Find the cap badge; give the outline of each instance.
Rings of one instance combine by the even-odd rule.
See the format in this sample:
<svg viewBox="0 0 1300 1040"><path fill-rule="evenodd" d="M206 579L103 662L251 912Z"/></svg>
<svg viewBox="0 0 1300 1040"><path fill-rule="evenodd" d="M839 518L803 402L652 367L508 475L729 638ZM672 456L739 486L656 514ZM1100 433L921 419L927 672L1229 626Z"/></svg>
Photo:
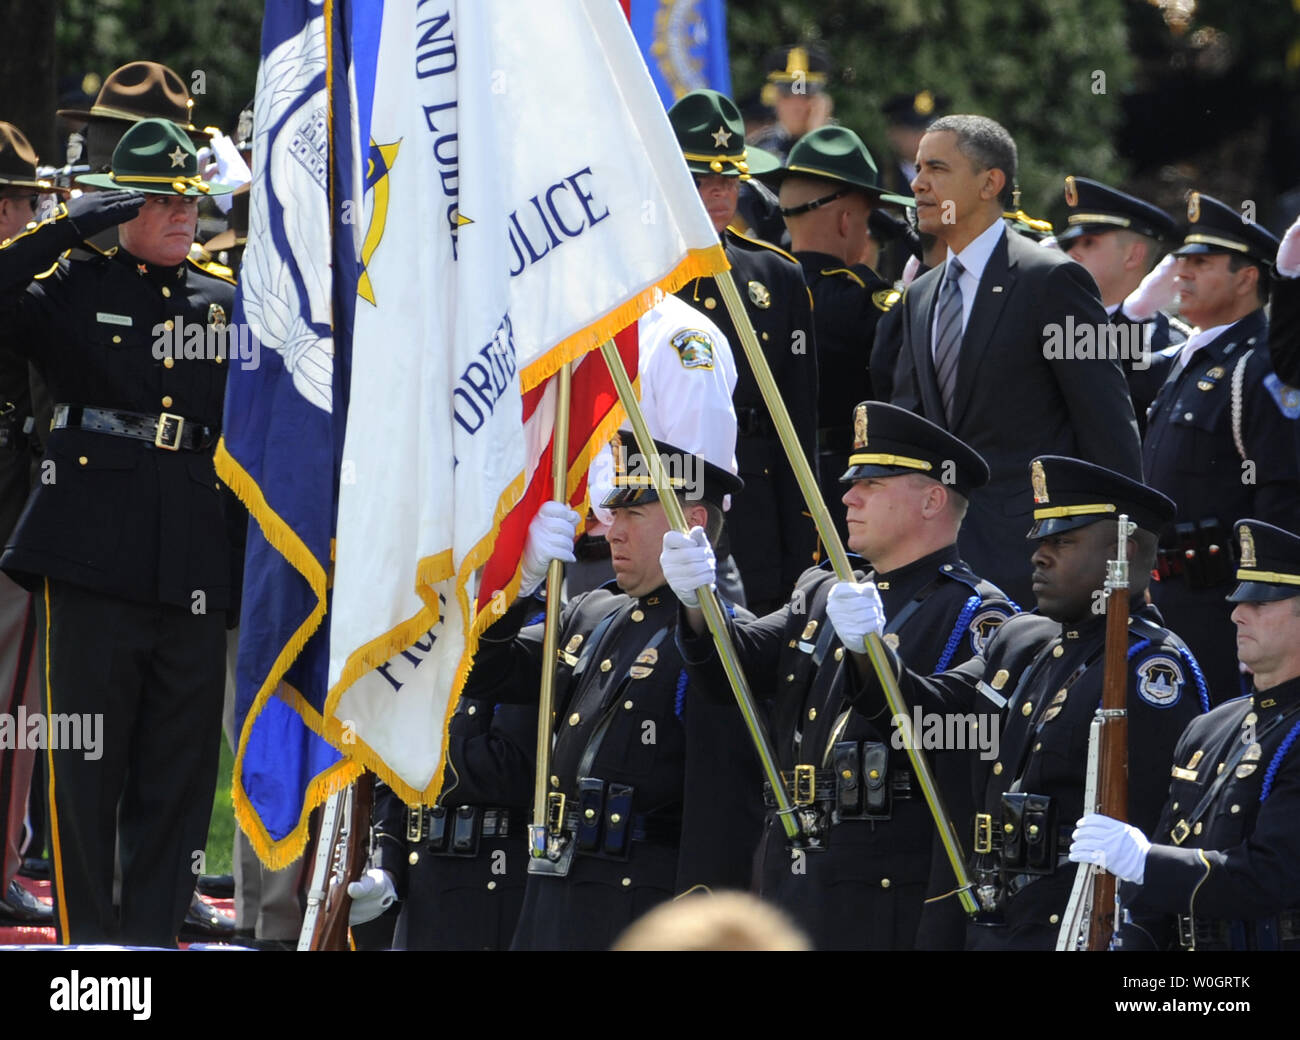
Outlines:
<svg viewBox="0 0 1300 1040"><path fill-rule="evenodd" d="M224 309L219 303L211 303L208 310L208 325L220 328L227 324L227 317Z"/></svg>
<svg viewBox="0 0 1300 1040"><path fill-rule="evenodd" d="M771 299L769 290L761 283L756 281L748 281L748 293L751 300L755 305L761 309L766 309L770 307Z"/></svg>
<svg viewBox="0 0 1300 1040"><path fill-rule="evenodd" d="M868 443L868 418L867 407L865 403L856 406L854 412L854 450L866 448Z"/></svg>
<svg viewBox="0 0 1300 1040"><path fill-rule="evenodd" d="M1200 208L1199 193L1193 191L1188 198L1188 221L1194 223L1199 220Z"/></svg>
<svg viewBox="0 0 1300 1040"><path fill-rule="evenodd" d="M1256 554L1253 534L1246 524L1239 526L1240 549L1240 564L1242 568L1252 569L1257 566Z"/></svg>
<svg viewBox="0 0 1300 1040"><path fill-rule="evenodd" d="M1076 207L1078 204L1078 195L1074 177L1072 175L1065 177L1064 193L1067 204L1071 207Z"/></svg>
<svg viewBox="0 0 1300 1040"><path fill-rule="evenodd" d="M915 95L913 105L914 111L919 115L925 116L932 113L935 106L933 94L928 90L924 90Z"/></svg>
<svg viewBox="0 0 1300 1040"><path fill-rule="evenodd" d="M1049 503L1049 498L1044 467L1040 460L1034 460L1031 464L1031 482L1035 504Z"/></svg>
<svg viewBox="0 0 1300 1040"><path fill-rule="evenodd" d="M732 134L724 125L711 134L715 146L721 149L728 147Z"/></svg>

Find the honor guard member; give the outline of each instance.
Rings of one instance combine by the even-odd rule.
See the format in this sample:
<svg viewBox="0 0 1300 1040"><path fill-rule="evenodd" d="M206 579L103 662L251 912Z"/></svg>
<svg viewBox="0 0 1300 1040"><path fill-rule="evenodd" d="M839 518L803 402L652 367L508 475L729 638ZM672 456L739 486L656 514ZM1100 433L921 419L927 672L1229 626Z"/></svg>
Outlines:
<svg viewBox="0 0 1300 1040"><path fill-rule="evenodd" d="M784 166L764 178L778 187L782 213L790 232L792 253L798 261L813 298L820 384L818 402L818 460L823 496L829 504L840 497L839 477L844 445L853 441L849 421L858 400L875 397L867 364L878 320L901 295L865 263L859 262L870 242L868 223L880 202L914 206L912 198L886 194L879 185L875 162L857 134L842 126L823 126L804 135L794 145ZM842 521L836 525L842 542L848 533Z"/></svg>
<svg viewBox="0 0 1300 1040"><path fill-rule="evenodd" d="M768 789L769 812L755 876L759 894L790 912L821 949L907 949L941 944L945 924L961 934L961 912L951 900L956 919L944 921L948 904L934 907L917 940L935 836L929 809L912 777L906 751L894 743L887 715L870 718L850 708L833 680L844 653L826 616L826 600L837 577L825 564L802 574L791 603L761 619L730 625L741 664L756 698L769 704L776 751L792 799L812 824L806 852L792 853ZM955 544L969 492L988 481L988 467L975 451L925 419L887 404L864 401L853 410L853 449L842 477L851 549L874 561L874 569L858 569L858 580L874 581L891 608L887 637L924 666L941 670L975 655L1014 610L1000 590L975 576L960 559ZM729 687L693 592L714 577L711 552L692 538L672 531L665 534L661 565L684 610L677 637L690 672L701 688L730 703ZM952 786L969 790L968 771L957 771Z"/></svg>
<svg viewBox="0 0 1300 1040"><path fill-rule="evenodd" d="M768 54L766 81L759 96L763 104L773 109L776 115L776 123L758 134L753 141L754 145L784 161L796 140L807 133L831 122L833 100L827 92L831 68L830 60L825 50L817 45L800 44L776 49Z"/></svg>
<svg viewBox="0 0 1300 1040"><path fill-rule="evenodd" d="M1120 889L1129 920L1121 935L1124 948L1180 948L1188 950L1300 950L1300 750L1294 746L1300 737L1300 536L1251 518L1235 523L1240 549L1237 586L1230 596L1241 662L1254 672L1251 694L1222 704L1186 727L1173 756L1167 803L1149 842L1141 828L1095 813L1080 819L1070 853L1073 861L1097 863L1129 883Z"/></svg>
<svg viewBox="0 0 1300 1040"><path fill-rule="evenodd" d="M462 696L450 723L444 785L434 806L408 807L383 781L376 783L371 834L370 868L362 879L349 885L351 925L361 924L381 914L398 897L402 902L391 947L398 950L507 950L518 920L527 874L527 829L532 798L537 712L535 705L494 704Z"/></svg>
<svg viewBox="0 0 1300 1040"><path fill-rule="evenodd" d="M1127 301L1156 266L1163 244L1175 240L1177 223L1161 209L1131 195L1084 177L1066 176L1064 194L1070 210L1066 228L1056 236L1057 245L1092 274L1115 332L1115 344L1128 381L1140 432L1146 433L1146 414L1191 328L1148 303L1137 316L1126 311ZM1163 306L1172 301L1172 293L1159 303ZM1166 278L1172 290L1172 271Z"/></svg>
<svg viewBox="0 0 1300 1040"><path fill-rule="evenodd" d="M742 120L734 102L713 90L696 90L684 95L669 111L669 117L705 206L720 238L750 323L788 409L806 457L816 469L818 368L811 298L796 259L780 249L746 237L728 227L736 212L738 185L743 180L778 168L777 158L744 143ZM713 277L688 282L676 295L705 312L725 334L737 362L738 380L733 398L738 423L737 460L746 491L733 498L727 545L740 570L748 607L763 614L782 605L798 577L812 563L817 544L815 529L760 392L740 338Z"/></svg>
<svg viewBox="0 0 1300 1040"><path fill-rule="evenodd" d="M0 561L7 574L35 589L42 620L47 710L102 726L100 746L50 749L51 823L61 941L173 945L193 892L192 856L204 847L216 778L226 614L230 599L229 545L212 457L220 429L226 369L221 359L187 359L177 345L193 328L212 340L233 307L233 286L187 263L199 197L210 190L199 177L195 147L180 129L166 120L143 120L122 136L109 175L85 175L80 182L101 190L70 201L54 218L0 247L0 300L11 341L34 362L54 396L54 417L38 482ZM89 235L119 224L120 249L84 259L60 258ZM114 838L119 835L122 881L120 922L113 908Z"/></svg>
<svg viewBox="0 0 1300 1040"><path fill-rule="evenodd" d="M631 435L623 433L611 492L601 503L615 514L608 534L616 582L570 600L561 612L548 818L557 857L530 859L524 902L513 946L522 949L607 949L622 929L654 905L698 887L744 887L750 865L735 834L753 843L761 812L755 796L732 803L715 778L730 773L732 759L746 755L757 773L757 760L733 703L724 710L697 695L688 681L671 633L678 605L664 581L657 555L668 522ZM536 703L541 671L542 623L526 624L542 609L538 597L550 558L569 559L578 514L551 502L533 519L525 549L520 599L481 637L464 696L489 702ZM686 518L719 534L722 497L740 491L741 481L727 470L661 441L661 459L684 496Z"/></svg>
<svg viewBox="0 0 1300 1040"><path fill-rule="evenodd" d="M1223 597L1232 585L1234 542L1230 525L1234 516L1250 516L1289 530L1300 530L1300 460L1297 456L1296 419L1288 418L1266 385L1272 373L1265 313L1269 270L1279 242L1259 224L1243 221L1240 211L1203 194L1192 193L1188 203L1188 227L1183 244L1175 251L1181 316L1196 326L1150 410L1142 460L1147 481L1177 503L1176 523L1161 544L1152 598L1168 625L1186 641L1201 664L1215 703L1241 695L1244 681L1237 665L1235 634Z"/></svg>
<svg viewBox="0 0 1300 1040"><path fill-rule="evenodd" d="M1009 618L976 656L958 668L924 677L928 662L911 663L905 641L896 653L885 643L905 700L922 711L944 714L947 726L1001 720L1000 737L994 753L971 756L976 809L971 871L982 913L967 928L968 950L1053 950L1076 872L1066 869L1069 835L1082 811L1086 777L1089 728L1102 694L1106 622L1103 593L1106 565L1116 543L1115 518L1124 513L1138 528L1127 542L1132 574L1128 656L1129 818L1140 827L1150 827L1158 817L1163 791L1163 767L1185 725L1203 709L1205 694L1195 660L1144 599L1145 582L1155 551L1158 530L1173 516L1173 503L1156 491L1118 473L1075 459L1041 455L1030 463L1035 506L1029 539L1035 541L1033 583L1039 610ZM873 584L839 585L829 598L828 614L854 662L843 674L859 711L868 716L887 710L884 696L862 650L866 634L884 631L888 617Z"/></svg>

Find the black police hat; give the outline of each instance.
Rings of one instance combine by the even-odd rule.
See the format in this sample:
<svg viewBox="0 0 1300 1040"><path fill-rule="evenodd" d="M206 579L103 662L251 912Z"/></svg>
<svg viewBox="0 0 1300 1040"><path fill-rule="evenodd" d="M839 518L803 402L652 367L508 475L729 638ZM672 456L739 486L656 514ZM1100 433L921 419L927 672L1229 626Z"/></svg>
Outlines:
<svg viewBox="0 0 1300 1040"><path fill-rule="evenodd" d="M672 487L722 509L725 495L738 493L744 486L743 480L728 470L714 464L702 456L685 451L665 441L657 441L658 454ZM643 505L658 501L659 497L651 479L649 466L631 430L618 430L618 436L611 441L614 460L612 488L599 505L608 509Z"/></svg>
<svg viewBox="0 0 1300 1040"><path fill-rule="evenodd" d="M810 131L798 139L791 148L785 166L760 176L766 183L779 184L786 176L806 176L832 181L863 192L871 198L910 207L915 207L915 199L887 193L880 185L876 163L858 134L846 127L838 125L826 125ZM784 216L795 216L847 192L842 192L803 206L781 210Z"/></svg>
<svg viewBox="0 0 1300 1040"><path fill-rule="evenodd" d="M1102 519L1117 519L1122 513L1142 529L1155 533L1175 517L1176 507L1173 501L1158 491L1115 471L1074 458L1045 455L1031 460L1030 475L1035 507L1033 513L1034 523L1026 537L1032 540L1084 526Z"/></svg>
<svg viewBox="0 0 1300 1040"><path fill-rule="evenodd" d="M935 94L926 88L916 93L903 93L892 95L882 106L881 110L891 124L908 126L917 129L923 129L942 115L950 103L947 97Z"/></svg>
<svg viewBox="0 0 1300 1040"><path fill-rule="evenodd" d="M831 68L829 57L824 48L816 44L799 44L770 51L766 62L767 71L766 82L761 94L761 100L766 106L774 105L778 94L806 93L811 95L823 91L827 85Z"/></svg>
<svg viewBox="0 0 1300 1040"><path fill-rule="evenodd" d="M987 462L977 452L945 430L911 411L877 401L866 401L857 405L853 412L854 442L847 471L840 478L842 484L873 477L920 474L950 486L964 496L989 482L990 472Z"/></svg>
<svg viewBox="0 0 1300 1040"><path fill-rule="evenodd" d="M1071 209L1065 230L1055 237L1062 248L1067 248L1072 241L1084 235L1119 230L1127 230L1156 239L1173 239L1177 231L1177 222L1161 209L1138 198L1087 178L1066 176L1064 188L1065 199Z"/></svg>
<svg viewBox="0 0 1300 1040"><path fill-rule="evenodd" d="M1226 204L1205 194L1194 192L1189 195L1187 212L1188 226L1183 243L1173 254L1179 256L1210 253L1243 255L1271 270L1280 240L1258 223L1245 220L1241 212Z"/></svg>
<svg viewBox="0 0 1300 1040"><path fill-rule="evenodd" d="M769 152L745 143L743 120L737 107L731 99L716 91L701 88L687 93L675 102L667 114L690 171L698 175L718 174L743 180L772 171L780 167L780 160Z"/></svg>
<svg viewBox="0 0 1300 1040"><path fill-rule="evenodd" d="M1255 519L1240 519L1235 525L1239 540L1240 550L1237 574L1238 586L1226 599L1230 602L1269 602L1300 596L1300 536Z"/></svg>

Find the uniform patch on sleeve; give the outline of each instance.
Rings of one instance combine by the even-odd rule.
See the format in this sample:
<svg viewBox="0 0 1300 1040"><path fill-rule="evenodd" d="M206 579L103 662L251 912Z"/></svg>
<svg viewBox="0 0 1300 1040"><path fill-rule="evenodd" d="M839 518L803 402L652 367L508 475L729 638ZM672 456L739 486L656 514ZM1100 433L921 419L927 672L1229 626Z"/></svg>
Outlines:
<svg viewBox="0 0 1300 1040"><path fill-rule="evenodd" d="M980 611L973 617L969 625L972 647L977 654L982 654L995 633L1010 615L1009 611L999 608L991 607Z"/></svg>
<svg viewBox="0 0 1300 1040"><path fill-rule="evenodd" d="M1171 655L1162 653L1147 658L1136 669L1138 695L1148 703L1158 708L1169 708L1179 701L1186 680L1182 663Z"/></svg>
<svg viewBox="0 0 1300 1040"><path fill-rule="evenodd" d="M1283 383L1276 374L1270 372L1264 381L1264 385L1286 418L1294 420L1300 417L1300 390Z"/></svg>
<svg viewBox="0 0 1300 1040"><path fill-rule="evenodd" d="M692 329L682 329L672 336L670 343L677 352L682 366L687 369L701 369L712 370L714 366L714 345L709 335L702 330Z"/></svg>
<svg viewBox="0 0 1300 1040"><path fill-rule="evenodd" d="M875 306L883 312L888 312L896 302L900 299L902 294L893 288L876 291L872 295L872 301Z"/></svg>

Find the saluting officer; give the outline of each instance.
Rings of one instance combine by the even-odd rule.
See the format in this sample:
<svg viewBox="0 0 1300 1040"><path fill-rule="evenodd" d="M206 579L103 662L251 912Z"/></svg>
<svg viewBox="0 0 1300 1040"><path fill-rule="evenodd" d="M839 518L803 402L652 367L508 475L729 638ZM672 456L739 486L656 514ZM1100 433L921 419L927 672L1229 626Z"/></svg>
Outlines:
<svg viewBox="0 0 1300 1040"><path fill-rule="evenodd" d="M1150 484L1177 502L1176 525L1162 542L1152 598L1168 625L1183 637L1201 663L1215 702L1238 696L1244 690L1235 652L1235 635L1223 597L1232 579L1232 517L1249 515L1289 530L1300 529L1300 460L1297 456L1296 420L1288 418L1266 385L1272 374L1265 311L1270 269L1279 241L1257 223L1244 221L1240 212L1206 195L1193 193L1188 204L1189 226L1182 246L1175 251L1181 314L1198 328L1182 347L1171 374L1151 407L1143 452L1144 471Z"/></svg>
<svg viewBox="0 0 1300 1040"><path fill-rule="evenodd" d="M905 642L896 655L887 646L905 699L925 711L979 722L978 712L1001 715L1000 741L995 754L972 760L976 808L972 870L982 913L967 929L967 949L1054 950L1075 873L1064 869L1071 830L1083 807L1089 727L1102 695L1106 618L1099 610L1107 562L1116 549L1116 516L1126 513L1138 528L1127 541L1131 568L1128 676L1129 818L1144 828L1156 820L1161 802L1163 766L1185 724L1202 710L1204 695L1195 661L1143 598L1158 531L1173 516L1173 504L1160 493L1118 473L1075 459L1042 455L1031 462L1034 510L1033 584L1039 611L1008 618L978 655L959 668L924 677L927 661L911 662ZM839 585L828 602L828 613L854 664L842 671L860 712L869 716L886 709L883 695L862 651L866 634L883 632L887 617L875 585Z"/></svg>
<svg viewBox="0 0 1300 1040"><path fill-rule="evenodd" d="M905 749L895 745L888 715L871 716L852 709L833 680L844 652L827 617L827 600L837 579L825 565L802 574L791 602L763 619L731 623L733 641L755 697L769 703L775 749L792 798L813 824L809 851L792 856L783 828L770 810L754 879L760 894L789 911L821 949L904 949L945 945L944 932L961 934L961 913L954 901L932 906L918 938L935 834L928 807L913 779ZM975 576L957 555L956 540L970 491L988 482L988 464L965 444L920 416L883 403L863 402L853 410L854 441L841 481L848 519L849 547L872 561L874 569L857 571L858 579L875 582L889 607L888 637L921 667L942 670L979 652L1014 609L1000 590ZM731 704L729 689L693 591L714 578L711 551L679 532L667 532L660 562L684 610L677 634L689 671L703 689ZM949 800L955 818L970 818L968 773L955 769L951 784L968 808L964 814ZM943 893L954 889L945 857Z"/></svg>
<svg viewBox="0 0 1300 1040"><path fill-rule="evenodd" d="M811 298L796 259L779 248L742 235L727 226L735 216L740 181L778 168L777 158L744 143L742 118L733 101L712 90L697 90L684 95L669 111L669 117L702 199L721 241L752 327L791 416L802 448L815 470L818 384L818 362ZM746 490L734 499L728 525L730 547L740 571L748 607L762 614L781 606L799 575L812 563L817 535L734 325L712 276L691 281L676 295L708 314L731 344L739 375L733 397L738 424L737 461Z"/></svg>
<svg viewBox="0 0 1300 1040"><path fill-rule="evenodd" d="M193 891L192 856L204 847L215 784L224 663L225 612L230 600L229 545L212 458L221 423L226 368L220 350L207 359L186 358L178 344L195 328L215 344L233 306L233 286L187 262L200 196L223 189L201 182L193 143L174 123L153 118L133 125L116 148L110 174L83 176L81 183L104 190L73 199L56 217L0 247L0 294L9 341L36 364L56 402L41 476L0 562L9 575L35 589L42 619L47 708L102 728L100 748L62 747L51 751L51 826L60 937L64 941L173 945ZM59 259L63 251L116 224L122 246L108 255ZM114 919L114 834L120 834L121 919Z"/></svg>
<svg viewBox="0 0 1300 1040"><path fill-rule="evenodd" d="M1167 803L1149 842L1142 829L1095 813L1080 819L1070 854L1073 861L1096 863L1133 885L1122 886L1121 894L1132 920L1121 934L1124 947L1199 950L1300 950L1300 751L1294 747L1300 735L1300 536L1253 519L1242 519L1235 526L1240 546L1237 587L1230 596L1241 662L1253 671L1252 693L1221 705L1188 725L1174 753Z"/></svg>
<svg viewBox="0 0 1300 1040"><path fill-rule="evenodd" d="M1173 261L1161 268L1161 276L1144 285L1144 279L1156 268L1163 244L1174 240L1178 226L1168 214L1150 203L1085 177L1066 176L1064 198L1071 209L1065 229L1055 237L1060 248L1092 274L1113 327L1134 406L1140 433L1146 433L1146 414L1191 328L1159 309L1173 301Z"/></svg>
<svg viewBox="0 0 1300 1040"><path fill-rule="evenodd" d="M828 504L838 500L843 446L853 441L849 421L857 401L874 397L868 363L878 320L901 295L862 260L870 241L868 222L880 202L913 206L912 198L886 194L879 185L876 164L858 135L842 126L823 126L804 135L791 148L786 164L763 178L778 186L782 215L790 232L792 253L798 261L813 297L820 383L818 401L818 461L823 495ZM838 525L841 541L848 535L842 521Z"/></svg>

